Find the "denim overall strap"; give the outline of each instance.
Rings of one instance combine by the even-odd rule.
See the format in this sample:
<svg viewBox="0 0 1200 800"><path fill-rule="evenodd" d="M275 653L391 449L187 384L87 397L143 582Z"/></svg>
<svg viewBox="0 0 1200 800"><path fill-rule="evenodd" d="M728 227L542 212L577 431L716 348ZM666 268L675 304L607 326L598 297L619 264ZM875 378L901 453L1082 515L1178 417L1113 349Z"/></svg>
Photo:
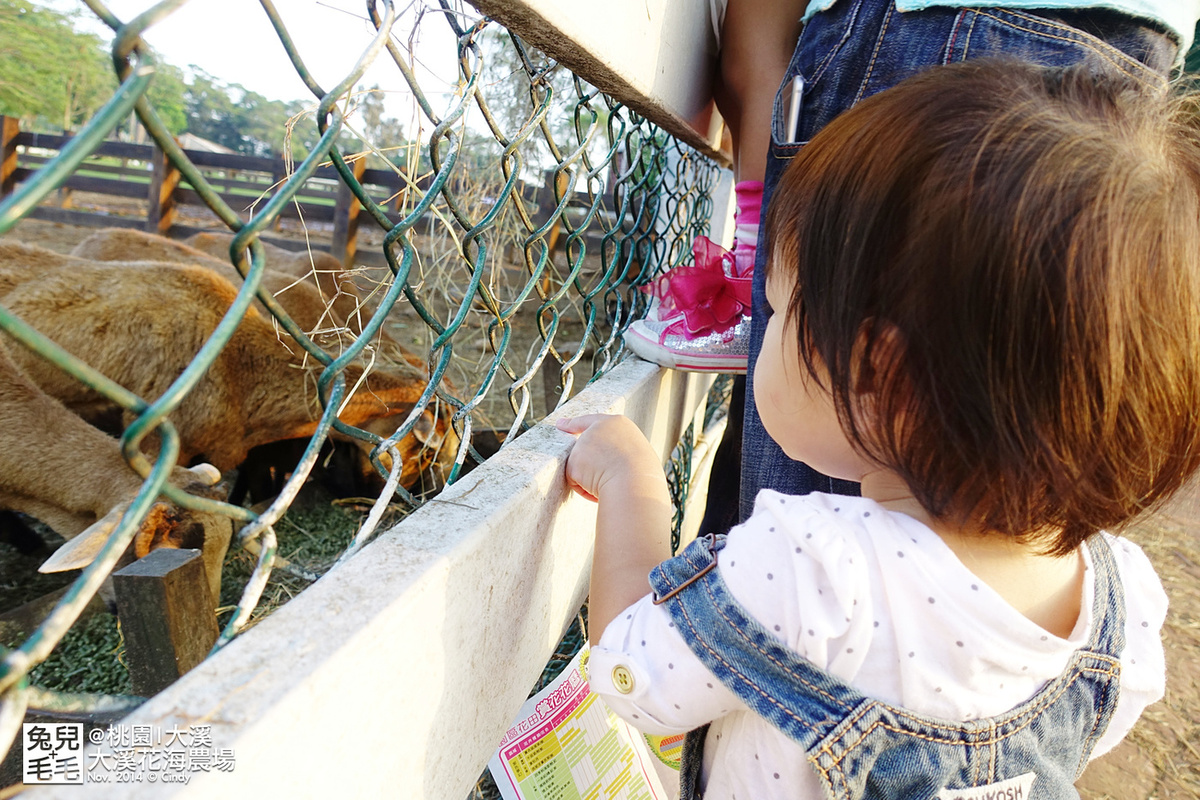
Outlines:
<svg viewBox="0 0 1200 800"><path fill-rule="evenodd" d="M1094 591L1092 629L1086 648L1095 653L1118 659L1124 650L1126 620L1125 595L1111 547L1103 534L1096 533L1085 542L1092 560L1092 575L1094 582Z"/></svg>
<svg viewBox="0 0 1200 800"><path fill-rule="evenodd" d="M1120 694L1120 654L1124 646L1124 594L1110 546L1101 534L1087 540L1093 567L1086 579L1094 580L1093 618L1088 643L1073 654L1062 673L1019 706L991 718L962 722L933 718L878 703L864 709L862 715L847 717L839 728L808 753L831 798L951 798L1006 797L1021 795L1023 800L1078 800L1074 783L1082 773L1095 746L1108 728Z"/></svg>
<svg viewBox="0 0 1200 800"><path fill-rule="evenodd" d="M824 672L787 647L763 627L733 598L713 564L724 545L723 536L694 541L681 555L654 568L649 578L657 600L663 602L688 646L718 679L754 711L804 748L830 798L937 798L948 792L1033 777L1023 800L1057 800L1077 797L1073 785L1110 720L1118 697L1120 669L1118 658L1124 644L1124 599L1111 550L1101 535L1089 540L1095 586L1092 629L1087 646L1075 653L1064 672L1025 703L995 718L963 722L925 717L869 699L843 681ZM690 733L684 746L680 798L696 798L706 727Z"/></svg>
<svg viewBox="0 0 1200 800"><path fill-rule="evenodd" d="M754 711L808 750L835 730L841 720L871 701L844 682L826 675L786 646L756 620L731 596L718 570L713 568L725 543L725 536L711 536L692 542L682 553L654 568L649 577L656 603L664 603L689 648L718 679ZM681 800L700 797L697 784L707 725L688 734L685 741L681 769ZM771 687L796 686L797 693L774 691Z"/></svg>

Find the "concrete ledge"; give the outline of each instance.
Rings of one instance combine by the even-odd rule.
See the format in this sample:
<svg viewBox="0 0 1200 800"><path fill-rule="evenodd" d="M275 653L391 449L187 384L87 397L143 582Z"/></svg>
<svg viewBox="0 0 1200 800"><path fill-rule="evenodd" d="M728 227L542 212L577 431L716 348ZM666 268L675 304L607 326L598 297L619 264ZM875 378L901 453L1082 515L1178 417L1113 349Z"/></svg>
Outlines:
<svg viewBox="0 0 1200 800"><path fill-rule="evenodd" d="M237 763L233 773L193 773L189 784L91 784L88 797L401 797L407 800L465 798L586 595L596 506L566 492L561 470L572 439L554 428L551 421L532 429L445 492L131 715L122 723L174 727L210 724L213 749L232 748ZM561 414L624 413L639 423L665 460L687 425L702 413L710 378L669 371L632 358L569 402ZM29 798L76 797L75 787L31 789Z"/></svg>
<svg viewBox="0 0 1200 800"><path fill-rule="evenodd" d="M714 55L705 45L713 38L707 0L606 0L602 5L586 0L469 0L478 10L496 20L604 92L616 98L678 138L726 165L730 156L720 151L723 121L711 102Z"/></svg>

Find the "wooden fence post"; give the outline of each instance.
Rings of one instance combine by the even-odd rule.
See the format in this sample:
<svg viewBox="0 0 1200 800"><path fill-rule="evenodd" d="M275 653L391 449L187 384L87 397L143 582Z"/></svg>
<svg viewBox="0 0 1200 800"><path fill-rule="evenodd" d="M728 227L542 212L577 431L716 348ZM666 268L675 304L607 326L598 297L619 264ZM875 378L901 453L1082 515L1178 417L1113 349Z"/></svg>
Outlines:
<svg viewBox="0 0 1200 800"><path fill-rule="evenodd" d="M167 235L176 215L174 193L181 179L181 174L169 161L161 149L156 145L154 149L153 162L153 173L149 191L146 232Z"/></svg>
<svg viewBox="0 0 1200 800"><path fill-rule="evenodd" d="M348 268L352 266L357 247L357 239L358 219L362 206L355 195L345 183L339 183L334 215L334 228L330 252ZM350 165L355 179L361 181L366 169L366 158L359 158Z"/></svg>
<svg viewBox="0 0 1200 800"><path fill-rule="evenodd" d="M543 172L543 187L537 192L538 219L544 221L557 207L560 197L565 195L570 185L570 176L567 172L556 173L552 168ZM545 236L545 240L548 254L548 260L552 264L557 246L563 230L562 215L559 215ZM541 281L543 292L548 294L551 289L550 280L551 270L547 269ZM563 213L567 213L565 207Z"/></svg>
<svg viewBox="0 0 1200 800"><path fill-rule="evenodd" d="M15 174L17 167L17 137L20 133L19 119L11 116L0 115L0 198L10 195L15 189Z"/></svg>
<svg viewBox="0 0 1200 800"><path fill-rule="evenodd" d="M205 658L218 636L214 603L200 550L160 548L112 575L119 617L126 645L126 655L134 693L143 696L152 696L173 682Z"/></svg>
<svg viewBox="0 0 1200 800"><path fill-rule="evenodd" d="M282 161L279 161L275 168L272 170L270 192L273 193L283 186L287 179L288 175L285 165ZM275 219L272 225L272 229L276 232L282 231L283 214L279 214Z"/></svg>

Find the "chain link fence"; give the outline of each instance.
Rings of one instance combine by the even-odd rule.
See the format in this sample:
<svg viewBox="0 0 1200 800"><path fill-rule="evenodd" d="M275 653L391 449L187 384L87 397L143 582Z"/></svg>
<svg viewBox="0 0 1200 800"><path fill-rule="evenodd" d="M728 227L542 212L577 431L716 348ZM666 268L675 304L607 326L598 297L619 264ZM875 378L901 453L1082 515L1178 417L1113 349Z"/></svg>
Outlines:
<svg viewBox="0 0 1200 800"><path fill-rule="evenodd" d="M397 446L433 413L435 424L445 425L444 482L451 483L483 457L476 445L485 431L502 447L624 358L623 330L647 308L643 287L654 275L688 259L693 237L708 230L718 166L461 3L415 4L399 11L389 0L367 0L365 11L377 32L352 70L336 86L322 86L311 76L272 0L260 0L264 12L316 102L310 114L292 121L298 132L308 125L317 143L249 214L229 207L175 142L146 97L155 79L156 57L140 36L183 3L163 1L131 20L119 20L98 0L84 2L113 32L112 57L120 84L110 100L56 156L0 205L0 234L11 229L55 189L133 112L170 162L232 234L230 262L244 278L226 313L180 375L157 397L137 397L0 306L7 347L26 347L126 412L122 451L143 484L104 546L41 625L0 662L0 743L11 744L26 710L111 712L135 707L139 698L58 693L30 685L29 672L49 655L111 572L159 496L187 510L224 515L241 525L235 544L258 555L213 651L223 647L248 624L277 565L276 527L310 474L331 432L369 444L372 464L387 484L337 560L343 560L366 544L383 522L429 498L402 485L403 459ZM258 510L189 494L167 480L182 448L170 415L202 381L256 300L264 305L303 360L316 364L319 417L299 463L273 502ZM260 240L320 165L331 163L360 204L368 233L359 234L387 263L386 271L351 270L368 301L361 326L333 339L302 328L263 283L268 260ZM346 425L337 416L389 337L415 355L423 373L413 408L387 433ZM360 81L369 65L379 62L391 66L413 109L404 142L370 141L359 131ZM418 28L438 28L456 44L457 70L445 90L428 90L411 43ZM409 189L382 204L356 179L356 164L366 157L403 175ZM670 466L677 501L687 497L689 439ZM582 639L582 625L563 649L568 659ZM144 446L153 433L158 452Z"/></svg>

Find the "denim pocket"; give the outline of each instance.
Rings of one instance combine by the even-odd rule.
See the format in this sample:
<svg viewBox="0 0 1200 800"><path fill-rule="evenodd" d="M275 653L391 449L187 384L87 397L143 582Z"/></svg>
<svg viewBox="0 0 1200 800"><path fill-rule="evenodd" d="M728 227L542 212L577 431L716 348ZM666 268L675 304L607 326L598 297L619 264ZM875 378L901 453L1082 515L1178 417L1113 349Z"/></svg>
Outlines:
<svg viewBox="0 0 1200 800"><path fill-rule="evenodd" d="M836 94L828 84L835 77L828 74L831 66L837 62L840 52L855 35L855 25L864 0L843 0L830 12L816 15L805 25L784 77L775 95L772 117L771 138L772 153L776 158L791 159L823 123L818 121L821 112L812 103L826 104ZM790 109L797 117L795 137L787 137L789 98L792 92L793 80L798 75L804 82L799 111Z"/></svg>
<svg viewBox="0 0 1200 800"><path fill-rule="evenodd" d="M1004 56L1048 66L1066 66L1085 61L1102 71L1119 73L1146 83L1161 84L1164 77L1130 53L1135 53L1144 58L1162 48L1169 48L1171 43L1166 35L1132 18L1114 32L1112 41L1107 41L1049 16L995 8L961 10L947 43L946 63L991 56Z"/></svg>

